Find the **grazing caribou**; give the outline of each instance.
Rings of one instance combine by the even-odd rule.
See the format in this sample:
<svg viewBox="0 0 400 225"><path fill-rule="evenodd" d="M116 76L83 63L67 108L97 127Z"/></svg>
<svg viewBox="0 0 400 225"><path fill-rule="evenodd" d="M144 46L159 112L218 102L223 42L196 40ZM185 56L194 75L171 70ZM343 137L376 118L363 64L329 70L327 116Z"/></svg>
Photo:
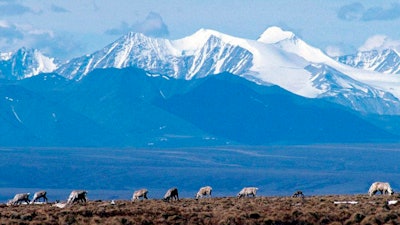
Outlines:
<svg viewBox="0 0 400 225"><path fill-rule="evenodd" d="M175 188L170 188L166 193L164 196L163 200L168 202L173 200L175 200L179 201L178 190L178 189L174 187Z"/></svg>
<svg viewBox="0 0 400 225"><path fill-rule="evenodd" d="M142 196L145 199L149 199L147 198L148 190L146 189L142 189L135 191L133 194L132 198L132 202L136 201L134 200L139 200Z"/></svg>
<svg viewBox="0 0 400 225"><path fill-rule="evenodd" d="M304 195L302 191L300 190L295 191L297 192L293 192L295 193L291 196L294 197L300 197L304 198Z"/></svg>
<svg viewBox="0 0 400 225"><path fill-rule="evenodd" d="M67 204L72 204L78 202L86 202L87 200L87 191L83 190L75 190L70 193L70 194L67 201Z"/></svg>
<svg viewBox="0 0 400 225"><path fill-rule="evenodd" d="M27 203L28 205L30 201L29 202L29 197L30 193L18 193L20 194L16 194L13 199L7 202L7 204L8 206L13 205L19 205L23 202Z"/></svg>
<svg viewBox="0 0 400 225"><path fill-rule="evenodd" d="M212 189L210 186L204 186L206 187L201 187L197 193L195 197L196 201L197 200L200 198L208 196L211 197Z"/></svg>
<svg viewBox="0 0 400 225"><path fill-rule="evenodd" d="M242 189L237 195L238 198L245 197L247 197L251 195L254 197L256 196L256 193L258 189L257 187L246 187Z"/></svg>
<svg viewBox="0 0 400 225"><path fill-rule="evenodd" d="M375 193L379 191L381 194L385 194L392 195L394 192L389 183L387 182L373 182L370 187L368 192L369 196L375 195Z"/></svg>
<svg viewBox="0 0 400 225"><path fill-rule="evenodd" d="M46 191L37 191L39 192L35 192L32 200L30 203L31 204L35 203L38 200L42 198L46 204L48 202L47 193Z"/></svg>

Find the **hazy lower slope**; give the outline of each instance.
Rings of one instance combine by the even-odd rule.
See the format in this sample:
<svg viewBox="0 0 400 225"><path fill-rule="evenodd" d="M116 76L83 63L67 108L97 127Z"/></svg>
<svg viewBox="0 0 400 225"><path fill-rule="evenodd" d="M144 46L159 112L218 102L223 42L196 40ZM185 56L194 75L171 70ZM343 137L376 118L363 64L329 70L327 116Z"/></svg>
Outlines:
<svg viewBox="0 0 400 225"><path fill-rule="evenodd" d="M1 113L3 122L1 142L3 145L88 146L149 146L211 145L230 143L253 144L288 143L355 142L379 142L396 140L395 135L384 130L389 121L381 123L378 117L373 119L374 125L357 114L335 104L316 99L309 99L295 95L276 86L266 86L258 85L245 79L228 73L191 80L167 79L161 76L150 75L141 69L129 68L125 69L109 69L95 70L78 82L69 80L53 74L44 74L20 81L3 81L0 98L3 110Z"/></svg>
<svg viewBox="0 0 400 225"><path fill-rule="evenodd" d="M276 86L260 86L243 79L228 74L207 78L189 92L158 102L161 107L182 117L199 127L211 133L244 143L261 144L271 143L334 142L341 142L376 141L382 138L385 139L391 136L387 133L363 120L341 107L337 105L320 100L312 100L294 95Z"/></svg>

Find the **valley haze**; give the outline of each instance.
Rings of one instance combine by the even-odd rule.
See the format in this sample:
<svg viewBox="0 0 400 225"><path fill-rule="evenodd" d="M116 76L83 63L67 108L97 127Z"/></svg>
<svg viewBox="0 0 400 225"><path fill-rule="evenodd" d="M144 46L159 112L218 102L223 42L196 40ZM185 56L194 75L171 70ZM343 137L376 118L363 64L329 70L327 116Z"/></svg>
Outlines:
<svg viewBox="0 0 400 225"><path fill-rule="evenodd" d="M396 193L400 186L399 167L396 161L400 155L397 145L352 144L354 145L256 146L187 147L183 148L19 148L1 148L0 152L4 161L0 166L1 175L0 202L5 202L13 197L15 193L34 192L47 189L49 201L66 201L71 190L78 189L88 190L88 200L130 200L134 191L143 188L147 188L149 199L161 199L169 188L178 187L180 198L193 198L201 186L212 185L214 197L234 197L245 186L258 186L258 196L291 196L296 190L302 190L306 196L321 195L332 195L367 194L370 184L377 180L388 181ZM376 155L380 155L380 160L376 160Z"/></svg>

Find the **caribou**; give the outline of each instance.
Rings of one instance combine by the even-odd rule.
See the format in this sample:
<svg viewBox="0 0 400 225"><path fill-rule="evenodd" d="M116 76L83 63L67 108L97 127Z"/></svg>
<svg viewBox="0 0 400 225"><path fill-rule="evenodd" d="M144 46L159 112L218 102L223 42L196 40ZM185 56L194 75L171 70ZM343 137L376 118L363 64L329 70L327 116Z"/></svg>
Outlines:
<svg viewBox="0 0 400 225"><path fill-rule="evenodd" d="M257 187L246 187L242 189L237 195L238 198L245 197L247 197L251 195L254 197L256 196L256 193L258 189Z"/></svg>
<svg viewBox="0 0 400 225"><path fill-rule="evenodd" d="M298 190L295 192L294 193L292 196L293 197L299 197L304 198L304 195L302 191L300 190Z"/></svg>
<svg viewBox="0 0 400 225"><path fill-rule="evenodd" d="M142 189L135 191L133 194L132 198L132 202L136 201L134 200L139 200L142 196L145 199L149 199L147 198L148 190L146 189Z"/></svg>
<svg viewBox="0 0 400 225"><path fill-rule="evenodd" d="M164 196L163 200L169 202L171 200L175 200L179 201L178 190L178 189L174 187L175 188L170 188L166 193Z"/></svg>
<svg viewBox="0 0 400 225"><path fill-rule="evenodd" d="M47 193L46 191L37 191L39 192L35 192L32 200L30 203L31 204L33 204L38 200L42 198L46 204L48 202Z"/></svg>
<svg viewBox="0 0 400 225"><path fill-rule="evenodd" d="M8 201L7 204L8 206L13 205L19 205L23 202L27 203L28 205L30 201L29 202L29 197L30 193L18 193L20 194L16 194L13 199Z"/></svg>
<svg viewBox="0 0 400 225"><path fill-rule="evenodd" d="M208 196L211 197L212 189L210 186L204 186L206 187L201 187L197 193L195 197L196 201L197 200L200 198Z"/></svg>
<svg viewBox="0 0 400 225"><path fill-rule="evenodd" d="M381 194L385 194L392 195L394 192L389 183L387 182L373 182L370 187L368 192L369 196L371 196L375 195L378 190Z"/></svg>
<svg viewBox="0 0 400 225"><path fill-rule="evenodd" d="M70 194L67 201L67 204L72 204L76 202L86 202L87 200L87 191L83 190L75 190L70 193Z"/></svg>

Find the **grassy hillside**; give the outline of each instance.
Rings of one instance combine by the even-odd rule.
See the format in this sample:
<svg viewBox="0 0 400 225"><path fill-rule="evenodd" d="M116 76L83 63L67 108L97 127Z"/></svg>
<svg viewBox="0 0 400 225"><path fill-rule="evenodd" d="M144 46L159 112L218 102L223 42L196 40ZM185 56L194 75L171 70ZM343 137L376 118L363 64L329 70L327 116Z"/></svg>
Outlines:
<svg viewBox="0 0 400 225"><path fill-rule="evenodd" d="M400 203L395 205L387 205L388 200L397 200L400 196L376 196L370 197L366 195L336 195L334 196L307 196L303 199L287 197L262 197L238 199L233 197L223 198L201 199L197 201L193 199L182 199L177 202L166 203L160 200L146 200L133 203L129 201L117 201L115 205L111 205L110 202L95 201L59 208L51 204L43 205L0 206L0 224L398 224L400 220ZM335 203L355 200L358 204Z"/></svg>

